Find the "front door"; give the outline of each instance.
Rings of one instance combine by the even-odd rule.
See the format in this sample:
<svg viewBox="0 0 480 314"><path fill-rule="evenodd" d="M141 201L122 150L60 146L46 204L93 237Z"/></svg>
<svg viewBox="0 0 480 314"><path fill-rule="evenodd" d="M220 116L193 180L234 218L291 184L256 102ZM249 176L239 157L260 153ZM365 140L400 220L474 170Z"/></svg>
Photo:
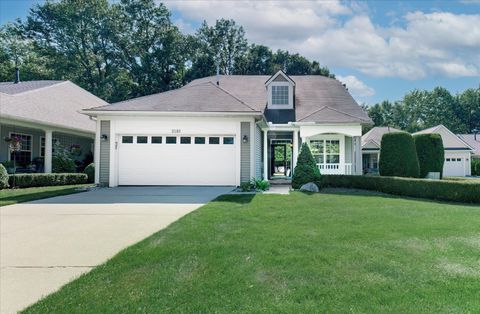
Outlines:
<svg viewBox="0 0 480 314"><path fill-rule="evenodd" d="M291 170L292 160L292 146L289 140L273 140L271 146L271 152L270 177L273 178L290 177L292 169Z"/></svg>

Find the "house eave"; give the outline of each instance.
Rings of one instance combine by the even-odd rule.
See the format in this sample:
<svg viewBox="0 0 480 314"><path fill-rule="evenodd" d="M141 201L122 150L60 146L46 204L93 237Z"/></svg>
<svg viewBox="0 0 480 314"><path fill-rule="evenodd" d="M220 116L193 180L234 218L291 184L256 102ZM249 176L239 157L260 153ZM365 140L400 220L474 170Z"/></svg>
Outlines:
<svg viewBox="0 0 480 314"><path fill-rule="evenodd" d="M263 113L258 111L246 112L204 112L170 111L154 111L122 110L118 110L113 111L109 110L82 110L82 114L94 117L101 116L130 116L134 115L139 116L182 116L184 117L199 116L203 117L208 116L249 116L262 117Z"/></svg>

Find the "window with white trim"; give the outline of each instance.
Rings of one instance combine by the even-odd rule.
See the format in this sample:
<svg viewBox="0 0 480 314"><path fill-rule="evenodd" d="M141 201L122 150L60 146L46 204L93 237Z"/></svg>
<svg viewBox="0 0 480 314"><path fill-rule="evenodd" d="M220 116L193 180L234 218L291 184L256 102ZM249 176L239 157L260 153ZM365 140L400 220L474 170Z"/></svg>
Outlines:
<svg viewBox="0 0 480 314"><path fill-rule="evenodd" d="M287 85L272 85L272 105L289 105L289 86Z"/></svg>
<svg viewBox="0 0 480 314"><path fill-rule="evenodd" d="M312 154L315 159L317 163L321 164L325 163L330 164L340 163L340 140L310 140L310 147Z"/></svg>
<svg viewBox="0 0 480 314"><path fill-rule="evenodd" d="M15 162L21 165L27 165L31 163L32 157L32 136L27 134L14 133L10 133L10 138L14 139L18 139L20 143L20 149L14 152L10 150L10 160L15 160Z"/></svg>

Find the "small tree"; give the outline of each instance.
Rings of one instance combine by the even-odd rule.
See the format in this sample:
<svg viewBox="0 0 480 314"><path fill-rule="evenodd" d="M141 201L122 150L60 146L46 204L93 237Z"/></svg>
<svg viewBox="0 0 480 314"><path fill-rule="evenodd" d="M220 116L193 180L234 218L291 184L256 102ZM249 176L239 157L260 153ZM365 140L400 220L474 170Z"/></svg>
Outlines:
<svg viewBox="0 0 480 314"><path fill-rule="evenodd" d="M419 163L420 173L420 178L425 178L429 172L439 172L442 176L444 161L444 148L442 139L439 134L419 134L414 136L414 139Z"/></svg>
<svg viewBox="0 0 480 314"><path fill-rule="evenodd" d="M84 172L88 177L88 181L89 183L93 183L95 179L95 167L94 163L90 163L86 168L85 166Z"/></svg>
<svg viewBox="0 0 480 314"><path fill-rule="evenodd" d="M303 185L310 182L318 182L321 178L320 172L317 166L314 158L311 153L310 149L307 143L303 143L301 147L300 153L298 157L292 180L292 187L295 189L299 189Z"/></svg>
<svg viewBox="0 0 480 314"><path fill-rule="evenodd" d="M419 176L419 164L414 141L412 136L405 132L393 132L382 135L379 165L379 171L381 176L417 177Z"/></svg>
<svg viewBox="0 0 480 314"><path fill-rule="evenodd" d="M4 189L9 187L9 182L8 184L9 178L8 174L5 168L1 163L0 166L0 189Z"/></svg>
<svg viewBox="0 0 480 314"><path fill-rule="evenodd" d="M62 147L58 142L54 144L54 152L52 158L52 172L57 173L72 173L76 172L76 166L73 158L71 152L63 147Z"/></svg>

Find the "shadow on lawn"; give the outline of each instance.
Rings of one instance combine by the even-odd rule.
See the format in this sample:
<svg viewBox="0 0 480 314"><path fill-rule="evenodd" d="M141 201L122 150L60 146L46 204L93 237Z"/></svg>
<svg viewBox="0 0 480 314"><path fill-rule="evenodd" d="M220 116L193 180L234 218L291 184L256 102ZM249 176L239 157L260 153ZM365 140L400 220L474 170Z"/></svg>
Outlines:
<svg viewBox="0 0 480 314"><path fill-rule="evenodd" d="M226 202L242 204L247 204L251 202L255 196L255 194L226 194L218 197L211 202Z"/></svg>

